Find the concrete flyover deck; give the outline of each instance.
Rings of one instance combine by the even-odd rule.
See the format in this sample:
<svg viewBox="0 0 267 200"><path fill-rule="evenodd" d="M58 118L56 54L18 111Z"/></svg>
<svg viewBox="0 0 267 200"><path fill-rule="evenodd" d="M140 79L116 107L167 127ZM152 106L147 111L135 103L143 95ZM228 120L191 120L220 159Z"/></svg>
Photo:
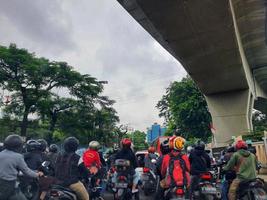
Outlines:
<svg viewBox="0 0 267 200"><path fill-rule="evenodd" d="M117 0L154 38L182 64L190 76L192 77L206 97L216 130L216 138L219 145L223 145L230 141L232 135L246 134L252 129L251 120L252 109L256 100L255 106L263 111L266 111L267 105L265 99L267 95L267 59L266 36L266 6L263 0L203 0L199 1L191 0Z"/></svg>

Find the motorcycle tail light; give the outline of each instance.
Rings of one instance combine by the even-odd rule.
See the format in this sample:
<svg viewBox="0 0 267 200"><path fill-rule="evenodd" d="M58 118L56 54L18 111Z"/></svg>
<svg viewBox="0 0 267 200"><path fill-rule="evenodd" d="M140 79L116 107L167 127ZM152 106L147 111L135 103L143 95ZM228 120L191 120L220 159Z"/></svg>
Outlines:
<svg viewBox="0 0 267 200"><path fill-rule="evenodd" d="M143 173L149 173L150 171L150 169L145 167L143 169Z"/></svg>
<svg viewBox="0 0 267 200"><path fill-rule="evenodd" d="M206 180L211 180L212 178L211 174L209 173L205 173L201 175L201 179Z"/></svg>
<svg viewBox="0 0 267 200"><path fill-rule="evenodd" d="M124 176L119 176L119 180L122 181L126 181L126 177Z"/></svg>
<svg viewBox="0 0 267 200"><path fill-rule="evenodd" d="M114 173L116 171L115 168L112 167L110 170L111 173Z"/></svg>
<svg viewBox="0 0 267 200"><path fill-rule="evenodd" d="M183 195L184 194L184 190L182 188L178 188L176 191L176 194L179 195Z"/></svg>

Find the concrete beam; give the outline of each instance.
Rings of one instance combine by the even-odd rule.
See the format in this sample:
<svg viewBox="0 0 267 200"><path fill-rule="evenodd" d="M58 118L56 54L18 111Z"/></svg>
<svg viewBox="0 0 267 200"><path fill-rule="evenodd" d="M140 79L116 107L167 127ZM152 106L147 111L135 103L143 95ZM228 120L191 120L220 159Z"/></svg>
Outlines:
<svg viewBox="0 0 267 200"><path fill-rule="evenodd" d="M252 114L251 112L253 107L254 100L252 95L249 89L245 89L247 90L242 90L231 92L222 93L205 96L208 104L209 110L212 116L214 126L216 130L215 136L218 146L223 146L230 143L229 142L233 136L237 136L247 134L252 130L252 126L251 122Z"/></svg>

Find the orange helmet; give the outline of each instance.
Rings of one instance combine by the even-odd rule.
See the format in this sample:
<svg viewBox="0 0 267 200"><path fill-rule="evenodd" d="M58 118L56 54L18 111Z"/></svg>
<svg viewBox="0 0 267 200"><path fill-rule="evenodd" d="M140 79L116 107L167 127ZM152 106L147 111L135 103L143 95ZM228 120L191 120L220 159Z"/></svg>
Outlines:
<svg viewBox="0 0 267 200"><path fill-rule="evenodd" d="M155 147L151 146L148 148L148 153L155 153L156 149L155 151Z"/></svg>
<svg viewBox="0 0 267 200"><path fill-rule="evenodd" d="M172 149L180 151L184 148L185 142L186 140L182 137L178 136L174 136L170 138L170 149Z"/></svg>

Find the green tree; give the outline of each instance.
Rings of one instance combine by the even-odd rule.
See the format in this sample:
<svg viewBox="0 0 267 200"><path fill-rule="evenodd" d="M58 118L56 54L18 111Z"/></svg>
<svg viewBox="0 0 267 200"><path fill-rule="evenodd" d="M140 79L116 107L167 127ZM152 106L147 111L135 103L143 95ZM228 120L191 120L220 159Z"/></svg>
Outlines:
<svg viewBox="0 0 267 200"><path fill-rule="evenodd" d="M184 78L179 82L174 82L167 88L166 93L158 103L156 107L160 110L159 116L164 118L168 125L168 129L167 133L173 133L178 130L178 134L188 139L193 138L201 138L207 141L211 134L209 126L211 122L211 116L208 110L207 104L205 98L191 78L189 77Z"/></svg>
<svg viewBox="0 0 267 200"><path fill-rule="evenodd" d="M12 44L8 47L0 46L0 87L11 92L12 101L7 110L16 114L20 114L22 118L21 129L21 135L26 136L28 124L28 114L36 112L36 105L39 100L48 96L53 88L72 87L79 81L80 75L72 69L72 67L63 62L51 62L44 58L37 58L34 53L30 53L25 49L18 49L15 44Z"/></svg>
<svg viewBox="0 0 267 200"><path fill-rule="evenodd" d="M144 132L137 130L135 130L135 131L125 135L124 137L127 138L131 139L134 145L134 150L138 151L142 150L146 150L148 148L148 144L146 142L146 134Z"/></svg>

